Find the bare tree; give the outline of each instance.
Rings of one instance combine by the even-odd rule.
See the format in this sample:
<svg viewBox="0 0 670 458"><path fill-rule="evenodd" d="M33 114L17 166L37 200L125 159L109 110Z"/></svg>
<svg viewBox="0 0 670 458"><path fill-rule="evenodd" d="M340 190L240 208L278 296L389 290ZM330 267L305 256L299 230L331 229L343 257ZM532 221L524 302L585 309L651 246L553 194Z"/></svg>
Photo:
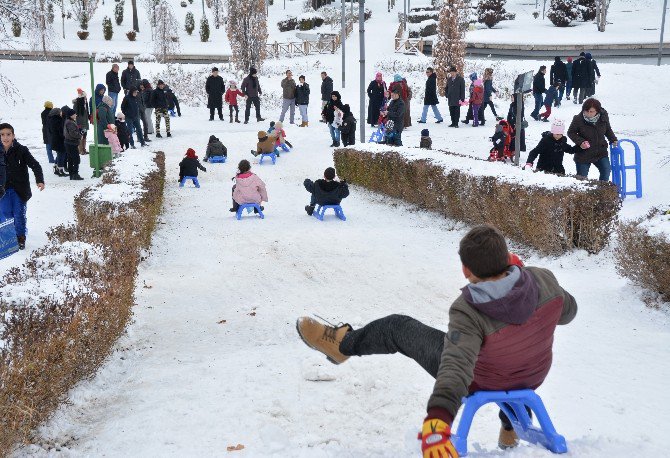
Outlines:
<svg viewBox="0 0 670 458"><path fill-rule="evenodd" d="M154 36L154 53L159 61L163 63L169 62L180 50L180 45L178 40L179 34L179 25L175 17L173 9L167 2L163 0L156 6L156 24Z"/></svg>
<svg viewBox="0 0 670 458"><path fill-rule="evenodd" d="M43 57L48 57L49 52L55 48L55 32L51 23L47 20L48 10L48 6L49 0L26 0L25 6L25 14L28 19L27 24L31 48L35 51L40 51Z"/></svg>
<svg viewBox="0 0 670 458"><path fill-rule="evenodd" d="M72 6L72 11L75 17L80 25L81 29L86 30L88 29L88 22L95 12L97 8L98 4L98 0L71 0Z"/></svg>
<svg viewBox="0 0 670 458"><path fill-rule="evenodd" d="M462 0L445 0L439 14L438 31L436 43L433 50L434 64L438 80L438 88L442 94L446 83L446 74L449 66L455 66L459 72L463 72L466 45L464 39L467 28L468 5Z"/></svg>
<svg viewBox="0 0 670 458"><path fill-rule="evenodd" d="M264 0L228 0L227 32L233 54L233 61L238 68L247 72L251 66L260 67L265 58L268 34L267 27L267 17Z"/></svg>
<svg viewBox="0 0 670 458"><path fill-rule="evenodd" d="M16 0L0 0L0 16L9 20L5 21L0 21L0 45L7 49L13 49L13 40L7 27L7 24L11 23L12 19L18 19L25 21L23 10L17 8ZM16 87L11 80L0 72L0 97L5 103L14 105L22 99Z"/></svg>
<svg viewBox="0 0 670 458"><path fill-rule="evenodd" d="M610 4L610 0L596 0L596 20L598 31L605 32L607 21L607 15Z"/></svg>

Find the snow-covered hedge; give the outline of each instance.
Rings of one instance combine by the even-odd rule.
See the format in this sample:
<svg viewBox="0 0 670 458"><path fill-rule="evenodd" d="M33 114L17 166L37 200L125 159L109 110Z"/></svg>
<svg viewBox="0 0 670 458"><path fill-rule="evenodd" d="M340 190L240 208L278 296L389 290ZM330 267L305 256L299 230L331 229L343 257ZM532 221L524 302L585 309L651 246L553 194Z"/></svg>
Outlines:
<svg viewBox="0 0 670 458"><path fill-rule="evenodd" d="M143 251L149 247L150 240L162 202L165 171L163 153L132 153L114 161L98 185L85 189L74 200L76 223L53 228L48 234L49 244L34 252L21 268L12 269L0 279L0 456L6 456L14 444L27 438L33 429L50 415L78 381L92 374L105 359L130 318L137 270Z"/></svg>
<svg viewBox="0 0 670 458"><path fill-rule="evenodd" d="M136 56L135 55L134 62L157 62L157 59L155 55L148 53L144 53Z"/></svg>
<svg viewBox="0 0 670 458"><path fill-rule="evenodd" d="M581 181L574 178L527 171L501 163L492 163L474 158L441 151L405 147L395 148L384 145L366 144L351 148L336 149L334 155L338 175L350 182L390 196L403 199L428 210L439 212L450 218L472 224L489 223L496 225L507 237L533 247L543 253L556 254L579 248L595 253L603 249L607 244L621 204L615 186L595 181Z"/></svg>
<svg viewBox="0 0 670 458"><path fill-rule="evenodd" d="M410 38L427 37L437 35L437 21L432 19L428 19L415 24L410 24L408 27L408 35Z"/></svg>
<svg viewBox="0 0 670 458"><path fill-rule="evenodd" d="M670 209L656 209L652 210L646 217L632 221L620 222L618 230L619 248L616 252L617 262L617 269L620 274L629 278L635 283L660 295L662 300L670 303Z"/></svg>
<svg viewBox="0 0 670 458"><path fill-rule="evenodd" d="M439 11L435 10L431 10L433 11L410 12L407 17L407 22L413 24L422 22L426 20L433 20L438 21Z"/></svg>
<svg viewBox="0 0 670 458"><path fill-rule="evenodd" d="M119 53L112 51L102 51L95 54L95 62L111 62L118 63L123 61L122 57Z"/></svg>

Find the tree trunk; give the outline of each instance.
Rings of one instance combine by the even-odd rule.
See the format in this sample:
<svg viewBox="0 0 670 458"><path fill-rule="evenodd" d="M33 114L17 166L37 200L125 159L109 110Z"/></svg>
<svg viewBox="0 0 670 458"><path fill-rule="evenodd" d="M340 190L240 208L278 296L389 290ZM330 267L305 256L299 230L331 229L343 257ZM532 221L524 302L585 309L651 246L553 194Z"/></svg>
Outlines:
<svg viewBox="0 0 670 458"><path fill-rule="evenodd" d="M132 7L133 25L133 29L135 32L139 32L139 25L137 9L137 0L132 0Z"/></svg>
<svg viewBox="0 0 670 458"><path fill-rule="evenodd" d="M605 32L607 20L607 14L610 2L610 0L596 0L596 19L597 27L599 32Z"/></svg>

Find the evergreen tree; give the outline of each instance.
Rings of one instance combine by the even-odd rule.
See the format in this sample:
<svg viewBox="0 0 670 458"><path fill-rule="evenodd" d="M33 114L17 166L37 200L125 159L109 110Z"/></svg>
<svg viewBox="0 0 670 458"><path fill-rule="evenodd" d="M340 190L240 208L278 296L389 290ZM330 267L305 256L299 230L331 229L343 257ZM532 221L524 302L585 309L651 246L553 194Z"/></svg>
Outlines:
<svg viewBox="0 0 670 458"><path fill-rule="evenodd" d="M200 38L202 42L207 42L209 39L210 34L210 30L207 18L204 15L201 19L199 32L200 34Z"/></svg>
<svg viewBox="0 0 670 458"><path fill-rule="evenodd" d="M510 20L514 19L515 15L507 12L505 8L506 0L480 0L477 7L477 22L486 24L490 29L503 20Z"/></svg>
<svg viewBox="0 0 670 458"><path fill-rule="evenodd" d="M117 25L122 25L124 13L124 0L120 0L115 6L114 14L115 16L115 21Z"/></svg>
<svg viewBox="0 0 670 458"><path fill-rule="evenodd" d="M253 66L259 68L265 59L268 34L267 27L267 18L264 0L228 0L228 14L227 33L233 53L233 61L237 68L246 71Z"/></svg>
<svg viewBox="0 0 670 458"><path fill-rule="evenodd" d="M438 80L438 89L442 95L446 84L446 75L448 67L452 65L456 67L459 72L463 72L465 51L466 47L464 39L467 26L467 5L461 0L445 0L439 14L438 31L436 43L433 48L434 64Z"/></svg>
<svg viewBox="0 0 670 458"><path fill-rule="evenodd" d="M578 0L578 6L581 16L581 20L585 22L592 21L596 18L596 0Z"/></svg>
<svg viewBox="0 0 670 458"><path fill-rule="evenodd" d="M551 0L550 7L547 16L554 25L558 27L567 27L573 20L577 19L579 15L578 10L577 0Z"/></svg>
<svg viewBox="0 0 670 458"><path fill-rule="evenodd" d="M104 39L108 41L112 39L113 33L113 29L111 19L107 16L105 16L102 22L103 32Z"/></svg>
<svg viewBox="0 0 670 458"><path fill-rule="evenodd" d="M185 23L185 31L189 34L187 35L192 35L193 30L194 32L195 25L194 16L191 11L186 14Z"/></svg>

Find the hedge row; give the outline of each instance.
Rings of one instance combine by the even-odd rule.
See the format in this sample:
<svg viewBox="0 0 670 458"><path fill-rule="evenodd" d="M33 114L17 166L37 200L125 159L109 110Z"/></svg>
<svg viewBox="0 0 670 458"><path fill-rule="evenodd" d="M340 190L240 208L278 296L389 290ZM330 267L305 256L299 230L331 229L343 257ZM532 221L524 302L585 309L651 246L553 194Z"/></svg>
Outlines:
<svg viewBox="0 0 670 458"><path fill-rule="evenodd" d="M145 160L149 172L138 180L139 185L121 180L113 164L104 176L100 185L83 190L75 199L75 223L53 228L48 234L49 243L32 254L22 267L10 270L0 281L0 456L8 455L14 445L30 438L31 431L51 414L66 397L69 390L79 381L93 374L105 359L129 320L134 299L134 284L142 250L147 249L162 203L165 169L163 152ZM106 191L113 196L129 194L134 197L123 202L107 201L100 198Z"/></svg>
<svg viewBox="0 0 670 458"><path fill-rule="evenodd" d="M663 301L670 302L670 235L662 232L650 232L648 223L666 213L659 209L653 209L646 217L637 220L620 223L618 229L618 238L619 246L616 252L618 274L629 278L635 283L659 294Z"/></svg>
<svg viewBox="0 0 670 458"><path fill-rule="evenodd" d="M437 211L448 217L471 224L492 223L512 239L533 247L546 254L557 254L576 248L582 248L592 253L602 250L607 244L621 204L614 186L598 182L536 175L531 172L509 178L504 173L519 174L520 169L439 151L425 152L417 148L391 151L381 146L367 147L335 149L334 158L339 175L348 181L386 195L401 199L431 211ZM544 180L561 184L561 186L541 186ZM519 182L527 177L532 184Z"/></svg>

